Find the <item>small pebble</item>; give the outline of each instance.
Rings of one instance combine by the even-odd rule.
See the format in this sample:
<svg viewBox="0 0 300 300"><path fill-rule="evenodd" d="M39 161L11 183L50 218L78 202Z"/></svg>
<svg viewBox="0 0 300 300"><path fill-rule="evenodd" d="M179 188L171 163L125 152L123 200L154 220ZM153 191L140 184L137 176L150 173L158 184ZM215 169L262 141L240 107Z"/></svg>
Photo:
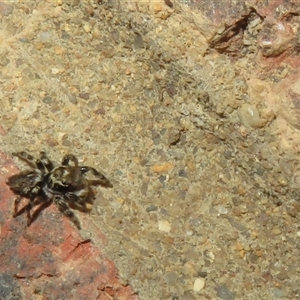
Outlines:
<svg viewBox="0 0 300 300"><path fill-rule="evenodd" d="M286 292L283 290L275 287L275 288L272 289L272 293L276 299L282 299L286 297Z"/></svg>
<svg viewBox="0 0 300 300"><path fill-rule="evenodd" d="M39 35L39 40L44 43L49 42L51 38L51 36L50 32L46 31L45 32L41 32Z"/></svg>
<svg viewBox="0 0 300 300"><path fill-rule="evenodd" d="M53 100L51 96L45 96L42 101L46 104L51 104Z"/></svg>
<svg viewBox="0 0 300 300"><path fill-rule="evenodd" d="M181 177L187 177L187 175L184 169L180 169L178 175Z"/></svg>
<svg viewBox="0 0 300 300"><path fill-rule="evenodd" d="M87 23L83 25L83 27L84 31L88 33L91 32L91 28L89 24Z"/></svg>
<svg viewBox="0 0 300 300"><path fill-rule="evenodd" d="M158 173L168 171L172 169L173 169L174 165L175 164L170 163L166 163L161 165L156 165L152 166L152 171Z"/></svg>
<svg viewBox="0 0 300 300"><path fill-rule="evenodd" d="M52 72L53 75L59 74L60 72L60 70L56 68L52 68L51 72Z"/></svg>
<svg viewBox="0 0 300 300"><path fill-rule="evenodd" d="M199 292L204 288L205 284L205 279L203 278L197 278L194 282L193 290L196 292Z"/></svg>
<svg viewBox="0 0 300 300"><path fill-rule="evenodd" d="M171 228L171 226L169 222L167 221L159 221L158 223L158 227L160 231L167 232L167 233L170 232Z"/></svg>
<svg viewBox="0 0 300 300"><path fill-rule="evenodd" d="M173 8L173 3L169 0L164 0L165 4L169 6L171 8Z"/></svg>
<svg viewBox="0 0 300 300"><path fill-rule="evenodd" d="M228 209L226 208L222 205L217 205L216 207L217 213L222 215L223 214L228 214Z"/></svg>
<svg viewBox="0 0 300 300"><path fill-rule="evenodd" d="M239 108L237 113L241 123L246 127L259 128L263 126L264 124L263 120L260 117L259 113L257 109L254 105L246 104L244 104Z"/></svg>
<svg viewBox="0 0 300 300"><path fill-rule="evenodd" d="M137 34L134 40L134 48L136 49L140 49L144 47L144 43L143 38L141 35Z"/></svg>
<svg viewBox="0 0 300 300"><path fill-rule="evenodd" d="M278 235L281 234L281 230L278 228L273 228L272 232L274 235Z"/></svg>
<svg viewBox="0 0 300 300"><path fill-rule="evenodd" d="M85 100L88 100L90 98L90 94L88 93L79 93L79 97Z"/></svg>
<svg viewBox="0 0 300 300"><path fill-rule="evenodd" d="M165 280L167 284L167 285L171 286L175 286L177 281L178 276L177 275L176 273L172 272L168 272L165 276Z"/></svg>
<svg viewBox="0 0 300 300"><path fill-rule="evenodd" d="M100 30L96 27L94 27L92 31L92 34L93 38L98 39L102 38L101 37L101 33Z"/></svg>
<svg viewBox="0 0 300 300"><path fill-rule="evenodd" d="M151 204L150 206L146 208L146 211L149 212L153 211L157 211L158 207L155 205Z"/></svg>
<svg viewBox="0 0 300 300"><path fill-rule="evenodd" d="M65 52L63 48L61 46L57 45L54 47L54 50L57 55L61 55Z"/></svg>
<svg viewBox="0 0 300 300"><path fill-rule="evenodd" d="M227 300L234 300L235 298L234 294L230 292L226 286L222 285L221 285L216 288L217 295L220 299Z"/></svg>

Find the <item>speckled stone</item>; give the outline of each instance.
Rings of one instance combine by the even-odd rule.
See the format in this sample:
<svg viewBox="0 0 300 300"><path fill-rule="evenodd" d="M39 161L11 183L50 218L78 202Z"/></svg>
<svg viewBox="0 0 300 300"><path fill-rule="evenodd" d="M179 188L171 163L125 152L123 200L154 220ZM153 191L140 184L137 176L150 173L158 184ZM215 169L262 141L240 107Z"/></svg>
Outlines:
<svg viewBox="0 0 300 300"><path fill-rule="evenodd" d="M265 299L282 294L287 299L296 299L299 295L297 276L287 276L298 273L299 211L299 113L299 57L298 53L299 15L292 1L241 1L237 3L220 1L172 1L173 9L168 1L86 1L57 0L53 1L11 1L0 5L2 42L0 46L1 83L0 136L1 150L8 154L25 150L35 155L44 150L58 163L64 154L73 153L81 159L80 164L94 167L111 179L115 187L109 191L97 189L90 213L77 212L87 228L73 244L65 242L74 251L93 249L94 253L101 250L117 265L123 288L132 287L141 299L216 299L220 296L238 299ZM121 295L114 295L114 286L100 285L88 295L123 299ZM204 288L197 292L193 290L194 281L206 273ZM41 213L40 221L58 217L51 207ZM65 227L53 221L53 235L57 238ZM10 163L0 169L4 175L16 170ZM40 228L30 227L29 232L36 240L39 236ZM269 58L265 41L272 43L271 54L278 53L277 57ZM242 109L250 121L250 127L237 114ZM77 245L81 240L92 239L94 244ZM282 25L284 34L276 35L276 25ZM7 213L1 213L0 222L7 222ZM83 261L90 269L89 261L95 257L91 255ZM37 268L39 274L53 274L46 270ZM12 227L6 232L21 234ZM37 288L27 298L42 291ZM79 279L71 272L76 286ZM43 276L36 279L39 285L44 280ZM264 36L268 29L273 36ZM16 162L21 169L23 162ZM21 217L14 222L23 222Z"/></svg>

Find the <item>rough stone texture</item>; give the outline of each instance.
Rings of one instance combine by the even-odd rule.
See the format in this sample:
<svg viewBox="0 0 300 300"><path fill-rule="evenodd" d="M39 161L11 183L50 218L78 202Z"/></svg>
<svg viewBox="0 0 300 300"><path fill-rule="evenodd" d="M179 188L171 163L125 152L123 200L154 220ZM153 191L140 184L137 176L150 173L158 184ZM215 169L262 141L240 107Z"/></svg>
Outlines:
<svg viewBox="0 0 300 300"><path fill-rule="evenodd" d="M26 229L23 214L15 220L10 219L11 194L3 195L2 234L24 248L30 245L34 254L40 251L40 230L45 230L54 243L46 242L44 259L35 258L37 266L33 268L33 261L22 255L5 252L3 260L20 260L20 274L16 280L10 280L13 273L2 273L3 291L12 298L28 291L26 283L32 290L46 280L45 289L56 283L64 267L66 289L63 284L61 294L79 291L67 287L78 282L77 272L86 267L79 258L63 260L80 250L91 254L91 265L87 269L106 267L108 263L99 259L99 248L116 263L123 284L130 284L141 299L299 299L300 271L298 261L300 255L299 150L299 8L296 1L237 1L228 1L228 5L221 6L219 1L127 1L58 1L38 2L24 2L0 5L2 27L0 55L1 73L1 148L6 154L2 174L5 178L16 171L8 159L9 153L26 149L36 155L42 148L57 163L66 152L75 153L84 164L93 166L106 174L115 186L112 190L99 189L92 214L77 213L84 230L80 233L73 230L69 222L51 206L44 211L30 228ZM88 286L91 292L117 293L117 288L106 289L92 284L92 280L77 286ZM202 289L194 288L195 279L206 281ZM65 254L58 258L59 249L66 246ZM107 239L106 244L99 232L103 232ZM73 231L65 235L61 228ZM9 269L11 262L4 266Z"/></svg>

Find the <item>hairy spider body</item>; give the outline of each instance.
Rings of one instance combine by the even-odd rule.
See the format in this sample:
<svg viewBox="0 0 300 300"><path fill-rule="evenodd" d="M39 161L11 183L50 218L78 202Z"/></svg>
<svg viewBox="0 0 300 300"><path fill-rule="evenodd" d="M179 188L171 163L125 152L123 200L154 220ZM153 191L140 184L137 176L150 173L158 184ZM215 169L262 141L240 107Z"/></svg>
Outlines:
<svg viewBox="0 0 300 300"><path fill-rule="evenodd" d="M18 213L18 205L23 197L28 198L30 203L26 206L27 216L27 225L29 226L32 221L31 210L36 204L53 202L59 209L63 213L80 229L80 225L79 221L72 211L69 206L84 210L87 201L94 195L92 185L101 185L105 187L112 187L112 185L106 177L93 168L85 166L79 166L77 158L73 155L69 154L64 157L60 166L54 168L53 164L43 151L40 153L40 158L36 160L31 155L26 152L18 152L12 154L25 162L32 168L21 172L8 178L7 183L12 191L18 196L15 201L14 208L14 218ZM95 179L88 179L85 174L91 172Z"/></svg>

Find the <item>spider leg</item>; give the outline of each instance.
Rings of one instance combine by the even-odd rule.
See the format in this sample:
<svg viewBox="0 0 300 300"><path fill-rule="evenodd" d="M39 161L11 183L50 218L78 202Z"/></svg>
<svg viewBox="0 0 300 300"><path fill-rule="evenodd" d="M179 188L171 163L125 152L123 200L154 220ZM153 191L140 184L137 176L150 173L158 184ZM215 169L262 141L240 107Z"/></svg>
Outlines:
<svg viewBox="0 0 300 300"><path fill-rule="evenodd" d="M26 207L27 219L27 226L31 226L29 225L33 222L32 221L31 211L34 205L34 203L30 198L30 200Z"/></svg>
<svg viewBox="0 0 300 300"><path fill-rule="evenodd" d="M20 152L16 152L12 153L12 155L17 157L24 161L25 162L32 168L37 168L42 171L46 171L49 172L53 169L53 165L49 158L47 157L45 152L41 152L40 155L40 159L36 160L35 159L33 156L28 153L24 151Z"/></svg>
<svg viewBox="0 0 300 300"><path fill-rule="evenodd" d="M36 205L38 204L34 202L34 198L30 199L29 198L29 203L19 211L18 210L18 206L23 197L19 196L15 199L14 207L14 211L13 216L14 218L18 216L20 214L26 210L27 216L27 227L28 225L29 227L33 220L31 213L32 208Z"/></svg>
<svg viewBox="0 0 300 300"><path fill-rule="evenodd" d="M33 219L32 218L31 211L35 205L34 199L35 200L39 193L41 188L38 186L37 186L33 188L30 195L29 202L26 207L27 217L27 226L31 226L29 225L31 224Z"/></svg>
<svg viewBox="0 0 300 300"><path fill-rule="evenodd" d="M68 192L65 194L65 198L68 202L77 207L80 209L86 208L85 207L85 202L83 198L81 197L80 197L74 193Z"/></svg>
<svg viewBox="0 0 300 300"><path fill-rule="evenodd" d="M16 152L12 153L12 155L17 157L19 158L28 164L30 167L35 168L37 167L35 160L33 156L24 151L20 152Z"/></svg>
<svg viewBox="0 0 300 300"><path fill-rule="evenodd" d="M65 155L62 160L62 165L67 166L68 166L70 161L73 162L75 167L79 166L78 165L78 160L74 155L70 154L66 155Z"/></svg>
<svg viewBox="0 0 300 300"><path fill-rule="evenodd" d="M47 156L45 152L40 152L40 157L36 162L37 167L41 170L44 171L50 172L54 167L52 162L51 161Z"/></svg>
<svg viewBox="0 0 300 300"><path fill-rule="evenodd" d="M88 183L91 185L100 185L106 187L112 188L113 186L111 182L101 173L99 172L95 169L91 167L86 166L82 166L81 168L80 166L81 173L84 174L88 172L90 172L97 178L95 179L87 179Z"/></svg>
<svg viewBox="0 0 300 300"><path fill-rule="evenodd" d="M55 196L53 200L54 203L63 214L67 217L75 224L78 229L81 229L81 227L78 219L71 210L68 205L65 201L65 199L61 196Z"/></svg>
<svg viewBox="0 0 300 300"><path fill-rule="evenodd" d="M17 216L18 212L18 206L20 202L22 199L22 197L21 196L17 196L14 203L14 210L13 217L15 218Z"/></svg>
<svg viewBox="0 0 300 300"><path fill-rule="evenodd" d="M32 220L31 213L32 208L35 206L34 200L35 200L40 190L40 188L41 187L37 186L30 192L29 202L24 209L25 209L27 213L27 226L29 226L30 225ZM18 206L23 197L19 195L19 196L16 197L14 204L14 210L13 217L16 217L19 213L21 211L18 211ZM23 210L23 209L21 210L22 212Z"/></svg>

